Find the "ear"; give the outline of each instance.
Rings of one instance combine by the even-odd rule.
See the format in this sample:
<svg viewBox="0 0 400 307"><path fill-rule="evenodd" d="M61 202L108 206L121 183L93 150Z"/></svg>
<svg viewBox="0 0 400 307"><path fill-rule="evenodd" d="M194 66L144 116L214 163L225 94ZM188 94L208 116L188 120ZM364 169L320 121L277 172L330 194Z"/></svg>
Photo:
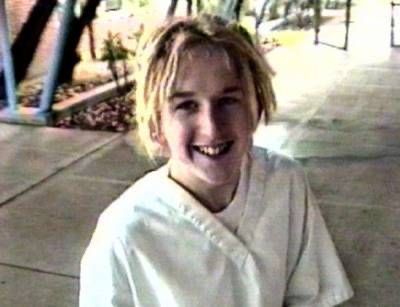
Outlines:
<svg viewBox="0 0 400 307"><path fill-rule="evenodd" d="M155 143L159 146L163 146L167 145L166 139L161 131L152 131L151 134L151 138L154 143Z"/></svg>
<svg viewBox="0 0 400 307"><path fill-rule="evenodd" d="M150 124L150 133L151 139L154 145L155 150L157 151L157 155L165 157L169 157L169 150L168 143L162 131L162 126L160 122L159 123L158 127L153 123Z"/></svg>
<svg viewBox="0 0 400 307"><path fill-rule="evenodd" d="M160 112L156 112L156 114L152 116L152 118L149 124L150 130L150 136L153 142L158 145L160 146L164 145L166 141L164 136L162 132L163 128L162 127L161 115Z"/></svg>
<svg viewBox="0 0 400 307"><path fill-rule="evenodd" d="M162 157L168 158L169 156L169 148L168 143L166 139L162 133L159 133L156 137L154 141L157 147L157 154Z"/></svg>

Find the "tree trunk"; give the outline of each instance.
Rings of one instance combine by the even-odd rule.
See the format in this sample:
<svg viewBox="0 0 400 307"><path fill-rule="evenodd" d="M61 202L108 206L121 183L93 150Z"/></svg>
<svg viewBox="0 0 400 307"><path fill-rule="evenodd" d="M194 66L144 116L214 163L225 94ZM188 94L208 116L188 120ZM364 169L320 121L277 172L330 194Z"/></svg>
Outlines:
<svg viewBox="0 0 400 307"><path fill-rule="evenodd" d="M280 3L280 0L272 0L272 2L269 8L269 17L270 19L274 19L279 18L278 8Z"/></svg>
<svg viewBox="0 0 400 307"><path fill-rule="evenodd" d="M197 14L201 13L203 9L203 5L202 0L196 0Z"/></svg>
<svg viewBox="0 0 400 307"><path fill-rule="evenodd" d="M240 14L243 4L244 1L242 0L237 0L236 5L234 10L235 12L235 17L238 22L240 18Z"/></svg>
<svg viewBox="0 0 400 307"><path fill-rule="evenodd" d="M71 82L73 74L73 70L75 66L80 60L80 58L77 52L77 48L85 27L89 25L92 22L96 15L96 10L101 0L88 0L83 10L80 18L73 17L71 22L66 44L64 51L62 63L60 70L58 79L58 83Z"/></svg>
<svg viewBox="0 0 400 307"><path fill-rule="evenodd" d="M285 3L284 10L284 18L287 18L294 8L296 10L299 5L298 0L290 0Z"/></svg>
<svg viewBox="0 0 400 307"><path fill-rule="evenodd" d="M259 14L260 15L256 16L256 20L255 25L256 33L258 33L258 29L261 24L262 23L265 16L266 8L267 10L267 5L269 4L270 0L264 0L264 1Z"/></svg>
<svg viewBox="0 0 400 307"><path fill-rule="evenodd" d="M191 16L192 14L192 8L193 4L192 0L187 0L187 16Z"/></svg>
<svg viewBox="0 0 400 307"><path fill-rule="evenodd" d="M178 2L178 0L171 0L171 2L167 12L167 16L165 17L169 18L174 16Z"/></svg>
<svg viewBox="0 0 400 307"><path fill-rule="evenodd" d="M225 1L221 1L219 6L218 9L219 14L223 15L221 16L228 20L231 20L236 18L235 9L236 9L238 0L223 0Z"/></svg>
<svg viewBox="0 0 400 307"><path fill-rule="evenodd" d="M92 60L96 60L96 49L95 38L93 26L93 25L92 21L88 26L89 38L89 43L90 53Z"/></svg>
<svg viewBox="0 0 400 307"><path fill-rule="evenodd" d="M12 46L12 54L14 61L15 79L16 84L19 84L25 77L32 61L40 41L41 36L54 9L57 3L57 0L46 0L48 1L37 0L30 12L29 16L21 29ZM4 83L4 75L1 71L0 76L0 84ZM0 97L3 95L0 91ZM18 61L14 60L18 59Z"/></svg>

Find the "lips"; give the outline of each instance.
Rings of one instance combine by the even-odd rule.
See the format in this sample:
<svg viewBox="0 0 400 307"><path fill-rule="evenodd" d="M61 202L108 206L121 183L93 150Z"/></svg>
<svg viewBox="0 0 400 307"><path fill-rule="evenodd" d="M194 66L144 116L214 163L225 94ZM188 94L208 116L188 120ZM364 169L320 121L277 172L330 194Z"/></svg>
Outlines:
<svg viewBox="0 0 400 307"><path fill-rule="evenodd" d="M232 146L234 142L232 141L228 141L226 142L221 143L214 145L193 145L194 150L200 153L209 157L217 157L227 153L230 149Z"/></svg>

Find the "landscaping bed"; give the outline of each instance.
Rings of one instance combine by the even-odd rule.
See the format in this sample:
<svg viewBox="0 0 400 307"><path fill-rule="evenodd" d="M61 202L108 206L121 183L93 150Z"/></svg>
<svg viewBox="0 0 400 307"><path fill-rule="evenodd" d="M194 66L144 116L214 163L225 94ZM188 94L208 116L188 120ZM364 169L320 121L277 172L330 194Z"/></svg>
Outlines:
<svg viewBox="0 0 400 307"><path fill-rule="evenodd" d="M133 89L132 82L121 86L111 98L102 100L87 106L84 105L76 110L69 111L66 116L56 117L53 126L63 128L110 131L115 132L121 132L131 130L133 119L132 102L129 98L129 92ZM54 104L54 108L68 100L73 99L79 100L79 96L86 96L91 91L96 95L94 89L99 88L104 85L110 84L114 85L115 83L111 77L101 77L96 79L80 81L75 81L58 86L53 97ZM22 85L20 90L19 99L19 103L21 107L35 108L39 106L43 86L42 82L38 81Z"/></svg>
<svg viewBox="0 0 400 307"><path fill-rule="evenodd" d="M70 116L68 116L55 122L55 127L66 128L71 128L91 130L97 130L119 132L129 131L133 126L133 113L132 108L133 106L131 100L125 95L121 95L101 102L93 106L88 107L81 111L74 113Z"/></svg>

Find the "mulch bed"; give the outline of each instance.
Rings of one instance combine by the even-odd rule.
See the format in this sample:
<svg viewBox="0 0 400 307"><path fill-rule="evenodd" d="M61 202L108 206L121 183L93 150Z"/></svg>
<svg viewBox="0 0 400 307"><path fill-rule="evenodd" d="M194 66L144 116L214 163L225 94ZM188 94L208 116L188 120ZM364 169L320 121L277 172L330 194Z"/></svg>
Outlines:
<svg viewBox="0 0 400 307"><path fill-rule="evenodd" d="M128 92L133 89L131 85L122 93L118 96L109 99L74 113L70 116L63 118L54 123L54 127L77 129L119 132L129 131L133 126L133 118L132 101L128 97ZM58 87L54 95L54 104L75 96L101 85L112 82L112 77L86 81L73 82L69 84L63 84ZM38 107L42 90L42 84L39 82L23 86L20 94L19 101L20 105L24 107Z"/></svg>
<svg viewBox="0 0 400 307"><path fill-rule="evenodd" d="M72 97L101 85L105 84L112 81L112 78L99 78L94 80L86 81L77 81L70 83L65 83L58 86L53 97L54 104L56 103ZM22 86L20 91L19 100L20 105L24 107L38 107L43 86L42 82L35 82L30 84Z"/></svg>
<svg viewBox="0 0 400 307"><path fill-rule="evenodd" d="M133 126L133 120L132 101L125 95L115 97L99 103L93 106L89 107L70 116L64 118L55 123L55 127L66 128L72 128L90 130L97 130L119 132L129 131Z"/></svg>

